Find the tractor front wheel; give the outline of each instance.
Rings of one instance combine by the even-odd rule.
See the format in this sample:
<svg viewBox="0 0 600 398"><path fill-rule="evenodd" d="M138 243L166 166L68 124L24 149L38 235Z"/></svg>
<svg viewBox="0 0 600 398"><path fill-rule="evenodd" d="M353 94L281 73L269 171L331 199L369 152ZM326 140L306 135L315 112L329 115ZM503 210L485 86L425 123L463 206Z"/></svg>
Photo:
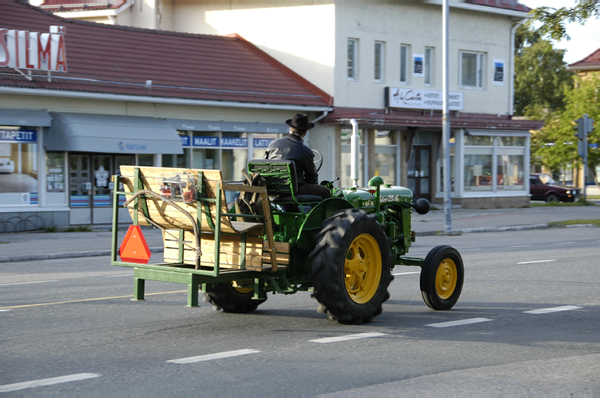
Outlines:
<svg viewBox="0 0 600 398"><path fill-rule="evenodd" d="M459 298L461 293L464 280L464 267L462 259L458 251L451 246L442 245L433 248L427 256L422 267L420 279L420 286L423 299L426 304L431 308L437 310L449 310L455 305Z"/></svg>
<svg viewBox="0 0 600 398"><path fill-rule="evenodd" d="M245 287L238 283L234 282L228 282L224 283L213 283L210 292L205 294L205 301L212 304L215 310L223 310L223 312L232 313L246 313L254 311L258 306L266 301L266 298L257 300L253 299L254 293L254 289L251 287Z"/></svg>
<svg viewBox="0 0 600 398"><path fill-rule="evenodd" d="M376 216L359 209L347 209L339 212L323 222L323 229L315 238L316 247L310 255L313 265L311 277L314 287L314 296L319 303L320 312L326 312L329 318L341 323L352 324L367 323L382 312L382 303L389 298L388 287L391 281L391 259L387 237L381 224L376 220Z"/></svg>

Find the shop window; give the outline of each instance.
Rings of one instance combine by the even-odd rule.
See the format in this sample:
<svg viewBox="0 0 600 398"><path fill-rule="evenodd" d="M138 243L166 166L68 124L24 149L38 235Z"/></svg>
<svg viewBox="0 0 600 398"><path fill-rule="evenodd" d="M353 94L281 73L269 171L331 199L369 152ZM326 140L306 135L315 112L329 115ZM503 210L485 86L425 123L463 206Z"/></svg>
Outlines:
<svg viewBox="0 0 600 398"><path fill-rule="evenodd" d="M460 86L466 88L476 88L481 89L484 85L483 77L484 75L484 59L485 57L483 53L461 51L460 54Z"/></svg>
<svg viewBox="0 0 600 398"><path fill-rule="evenodd" d="M397 176L398 148L398 135L396 131L378 130L377 129L375 139L375 175L379 175L383 178L385 183L394 184L398 184L399 180Z"/></svg>
<svg viewBox="0 0 600 398"><path fill-rule="evenodd" d="M65 193L65 156L64 152L46 152L46 192L51 193Z"/></svg>
<svg viewBox="0 0 600 398"><path fill-rule="evenodd" d="M139 154L137 155L138 161L138 165L141 166L154 166L154 155L152 154Z"/></svg>
<svg viewBox="0 0 600 398"><path fill-rule="evenodd" d="M0 127L0 203L3 205L24 205L37 204L38 182L37 155L38 157L37 134L36 130L21 129L9 127Z"/></svg>
<svg viewBox="0 0 600 398"><path fill-rule="evenodd" d="M497 171L498 185L497 189L502 190L524 190L524 155L510 155L506 154L504 155L498 155L497 160Z"/></svg>
<svg viewBox="0 0 600 398"><path fill-rule="evenodd" d="M492 191L493 177L492 153L488 154L466 154L464 158L464 183L465 191Z"/></svg>

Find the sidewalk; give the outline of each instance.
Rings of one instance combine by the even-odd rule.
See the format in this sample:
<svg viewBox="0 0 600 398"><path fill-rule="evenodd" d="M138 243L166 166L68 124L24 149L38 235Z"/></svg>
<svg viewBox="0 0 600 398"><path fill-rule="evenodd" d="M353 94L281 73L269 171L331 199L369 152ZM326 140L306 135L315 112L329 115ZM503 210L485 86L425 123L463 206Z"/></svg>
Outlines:
<svg viewBox="0 0 600 398"><path fill-rule="evenodd" d="M70 258L78 258L98 256L109 256L111 247L111 230L100 230L92 232L25 232L0 234L0 263L7 262ZM600 219L600 206L573 207L534 207L530 208L479 210L452 209L452 233L494 232L548 228L548 223L572 220ZM412 228L419 236L432 235L445 231L445 215L443 209L430 211L426 216L413 213ZM160 230L143 226L143 234L153 254L163 252L162 234ZM123 239L126 231L119 231L118 245Z"/></svg>

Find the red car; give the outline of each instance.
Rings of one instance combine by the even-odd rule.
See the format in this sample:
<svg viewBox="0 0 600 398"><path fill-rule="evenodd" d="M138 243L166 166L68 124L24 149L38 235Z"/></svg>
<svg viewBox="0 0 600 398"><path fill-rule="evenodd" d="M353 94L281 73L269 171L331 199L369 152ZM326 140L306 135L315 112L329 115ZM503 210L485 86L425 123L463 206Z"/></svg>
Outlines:
<svg viewBox="0 0 600 398"><path fill-rule="evenodd" d="M530 188L531 200L542 200L548 202L557 202L561 201L568 202L574 202L579 197L580 191L578 188L559 186L550 175L544 174L530 173Z"/></svg>

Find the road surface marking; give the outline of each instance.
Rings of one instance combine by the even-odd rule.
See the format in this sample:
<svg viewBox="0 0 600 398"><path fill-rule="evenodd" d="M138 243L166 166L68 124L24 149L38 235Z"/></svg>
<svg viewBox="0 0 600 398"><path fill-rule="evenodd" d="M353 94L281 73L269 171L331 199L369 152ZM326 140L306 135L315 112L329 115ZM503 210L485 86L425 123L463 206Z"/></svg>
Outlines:
<svg viewBox="0 0 600 398"><path fill-rule="evenodd" d="M469 318L471 319L466 319L457 321L453 321L437 323L426 325L426 326L439 328L448 327L458 326L483 322L492 321L492 319L484 318Z"/></svg>
<svg viewBox="0 0 600 398"><path fill-rule="evenodd" d="M165 361L169 363L182 364L186 364L207 361L211 360L227 358L239 356L261 352L256 350L250 349L243 349L241 350L231 351L204 355L192 357L181 358L179 359L169 360Z"/></svg>
<svg viewBox="0 0 600 398"><path fill-rule="evenodd" d="M409 272L393 273L392 275L396 276L399 275L417 274L420 274L420 271L412 271L414 272Z"/></svg>
<svg viewBox="0 0 600 398"><path fill-rule="evenodd" d="M536 310L524 311L524 313L533 314L544 314L556 312L580 309L584 307L576 306L559 306L561 307L556 307Z"/></svg>
<svg viewBox="0 0 600 398"><path fill-rule="evenodd" d="M11 310L8 309L4 309L0 310L0 312L7 312Z"/></svg>
<svg viewBox="0 0 600 398"><path fill-rule="evenodd" d="M326 343L346 341L350 340L366 338L377 337L386 335L385 333L373 332L371 333L361 333L335 337L323 338L318 339L310 340L310 342L319 343Z"/></svg>
<svg viewBox="0 0 600 398"><path fill-rule="evenodd" d="M106 275L104 276L110 278L113 277L127 277L134 276L134 274L132 273L128 273L126 274L118 274L110 275Z"/></svg>
<svg viewBox="0 0 600 398"><path fill-rule="evenodd" d="M554 259L549 259L547 260L538 260L534 261L520 262L516 263L519 265L530 264L539 263L554 262L558 260Z"/></svg>
<svg viewBox="0 0 600 398"><path fill-rule="evenodd" d="M557 243L554 244L558 245L569 245L577 243L575 242L561 242Z"/></svg>
<svg viewBox="0 0 600 398"><path fill-rule="evenodd" d="M28 284L47 283L52 282L56 282L59 280L46 280L44 281L38 281L22 282L8 283L4 284L0 284L0 286L20 285Z"/></svg>
<svg viewBox="0 0 600 398"><path fill-rule="evenodd" d="M99 374L87 373L79 373L81 374L76 374L65 376L50 378L18 383L12 384L0 385L0 393L6 392L10 392L36 387L52 385L56 384L89 379L99 377L101 376Z"/></svg>
<svg viewBox="0 0 600 398"><path fill-rule="evenodd" d="M62 304L83 302L94 301L106 300L124 298L133 298L133 295L127 295L123 296L117 296L109 297L95 298L75 300L55 302L45 303L30 304L26 305L21 305L5 307L0 307L0 310L5 309L23 308L30 307L42 306ZM145 296L157 295L166 294L187 292L187 290L178 290L180 291L175 291L152 293L145 293Z"/></svg>
<svg viewBox="0 0 600 398"><path fill-rule="evenodd" d="M530 247L533 245L515 245L511 246L507 246L507 248L519 248Z"/></svg>

